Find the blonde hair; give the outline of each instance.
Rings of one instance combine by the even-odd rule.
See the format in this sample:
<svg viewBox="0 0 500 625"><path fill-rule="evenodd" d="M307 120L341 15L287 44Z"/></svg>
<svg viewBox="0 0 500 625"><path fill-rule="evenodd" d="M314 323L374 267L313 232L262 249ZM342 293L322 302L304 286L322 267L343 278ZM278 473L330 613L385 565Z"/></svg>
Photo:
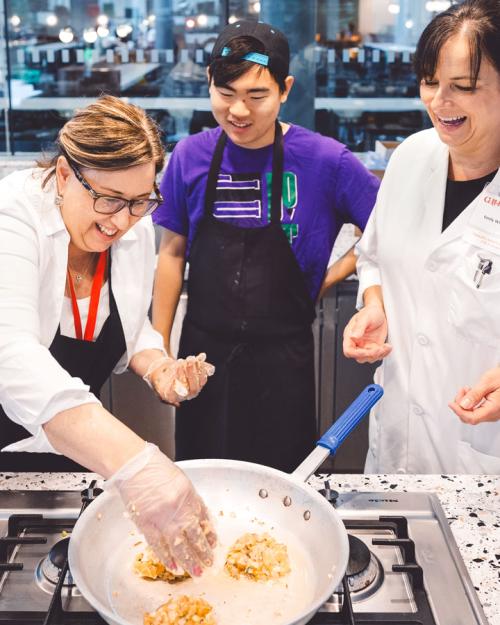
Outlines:
<svg viewBox="0 0 500 625"><path fill-rule="evenodd" d="M61 129L55 142L56 153L53 157L38 162L38 166L48 170L43 185L54 175L58 158L62 155L77 165L88 168L117 170L154 161L156 174L160 172L163 167L165 155L161 142L159 129L155 122L139 107L126 103L114 96L104 95L85 108L77 111L71 119Z"/></svg>

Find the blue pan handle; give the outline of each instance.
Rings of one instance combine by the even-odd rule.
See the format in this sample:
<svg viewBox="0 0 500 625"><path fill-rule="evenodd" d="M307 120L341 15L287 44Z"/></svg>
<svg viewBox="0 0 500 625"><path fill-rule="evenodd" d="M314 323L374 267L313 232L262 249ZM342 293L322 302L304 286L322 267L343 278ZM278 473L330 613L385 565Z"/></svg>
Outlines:
<svg viewBox="0 0 500 625"><path fill-rule="evenodd" d="M331 454L335 453L345 439L360 421L379 400L382 396L384 391L381 386L375 384L371 384L364 389L356 399L335 422L332 426L321 438L317 443L320 446L329 449Z"/></svg>

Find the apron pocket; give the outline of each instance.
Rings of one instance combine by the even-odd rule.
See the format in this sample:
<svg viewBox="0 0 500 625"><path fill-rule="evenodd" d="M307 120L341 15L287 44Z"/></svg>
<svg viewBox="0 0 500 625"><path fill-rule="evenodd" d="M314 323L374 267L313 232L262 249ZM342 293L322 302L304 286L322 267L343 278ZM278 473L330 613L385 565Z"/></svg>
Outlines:
<svg viewBox="0 0 500 625"><path fill-rule="evenodd" d="M473 246L470 246L458 265L456 271L450 275L450 301L448 313L448 320L456 329L458 333L467 339L497 349L500 341L500 317L498 313L500 309L500 256ZM491 274L484 276L479 289L475 286L474 278L479 262L479 255L493 261Z"/></svg>
<svg viewBox="0 0 500 625"><path fill-rule="evenodd" d="M458 441L458 473L471 474L482 474L495 475L500 474L500 457L482 453L475 449L468 443L464 441Z"/></svg>

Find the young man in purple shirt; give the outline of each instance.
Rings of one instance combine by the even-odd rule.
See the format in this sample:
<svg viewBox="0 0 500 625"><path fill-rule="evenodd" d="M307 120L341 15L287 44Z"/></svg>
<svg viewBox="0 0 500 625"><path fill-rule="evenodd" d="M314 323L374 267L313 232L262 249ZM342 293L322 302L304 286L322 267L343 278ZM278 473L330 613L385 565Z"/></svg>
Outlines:
<svg viewBox="0 0 500 625"><path fill-rule="evenodd" d="M175 147L161 185L164 203L155 214L155 222L165 228L160 249L154 298L154 326L162 333L168 350L171 328L182 286L185 261L189 261L188 306L181 337L179 356L204 351L217 370L199 397L180 406L176 422L176 459L216 457L253 461L291 472L313 448L316 432L312 323L315 302L322 288L354 271L354 256L327 272L327 265L335 239L343 223L353 223L363 230L375 202L378 182L342 144L300 127L278 121L280 105L286 101L294 80L289 74L289 47L286 37L272 26L257 22L243 21L227 26L216 41L208 71L212 111L220 127L185 138Z"/></svg>

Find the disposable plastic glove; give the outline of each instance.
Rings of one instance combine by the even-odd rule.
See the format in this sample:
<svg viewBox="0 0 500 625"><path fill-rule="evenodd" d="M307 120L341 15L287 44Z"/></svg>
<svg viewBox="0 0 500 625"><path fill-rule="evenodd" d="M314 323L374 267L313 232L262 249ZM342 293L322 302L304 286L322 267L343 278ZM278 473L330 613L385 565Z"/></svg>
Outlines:
<svg viewBox="0 0 500 625"><path fill-rule="evenodd" d="M212 547L216 545L216 536L211 524L206 506L185 474L154 445L148 442L144 449L116 472L106 483L106 488L116 488L133 520L157 556L169 570L175 572L180 568L194 576L201 575L203 568L213 563Z"/></svg>
<svg viewBox="0 0 500 625"><path fill-rule="evenodd" d="M206 383L209 376L213 375L216 367L206 362L206 354L202 353L197 356L188 356L186 360L182 359L176 360L167 356L162 357L152 362L144 378L163 401L177 405L182 401L196 397Z"/></svg>

